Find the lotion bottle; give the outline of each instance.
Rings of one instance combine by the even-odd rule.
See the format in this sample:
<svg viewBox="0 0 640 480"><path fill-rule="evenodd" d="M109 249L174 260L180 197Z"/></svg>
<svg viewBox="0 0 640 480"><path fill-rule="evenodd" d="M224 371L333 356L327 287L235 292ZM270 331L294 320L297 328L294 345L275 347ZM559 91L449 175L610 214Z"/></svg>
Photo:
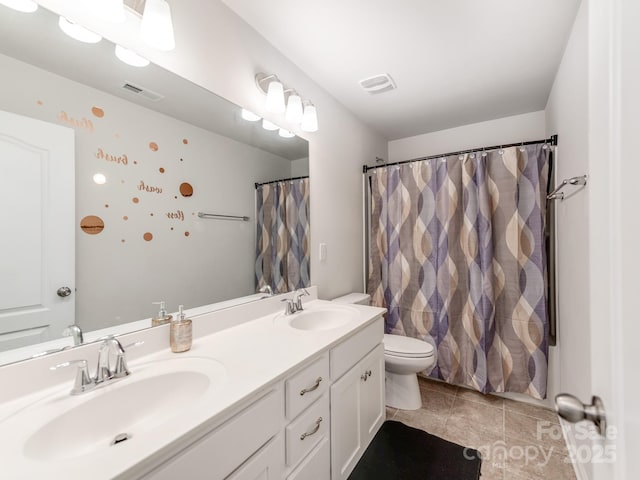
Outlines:
<svg viewBox="0 0 640 480"><path fill-rule="evenodd" d="M173 319L172 315L168 314L165 308L165 304L164 300L159 302L153 302L153 304L158 304L160 305L158 314L151 319L152 326L157 326L162 325L168 323Z"/></svg>
<svg viewBox="0 0 640 480"><path fill-rule="evenodd" d="M179 305L179 311L177 316L170 324L170 344L172 352L177 353L188 351L192 345L192 319L186 319L183 310L183 305Z"/></svg>

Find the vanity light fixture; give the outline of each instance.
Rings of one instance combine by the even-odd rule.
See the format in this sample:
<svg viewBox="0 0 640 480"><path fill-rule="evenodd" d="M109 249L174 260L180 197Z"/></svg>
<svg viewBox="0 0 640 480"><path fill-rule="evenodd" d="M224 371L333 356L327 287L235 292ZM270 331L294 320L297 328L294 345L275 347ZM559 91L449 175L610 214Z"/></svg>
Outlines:
<svg viewBox="0 0 640 480"><path fill-rule="evenodd" d="M301 124L301 129L306 132L316 132L318 129L318 123L316 107L309 101L307 99L304 103L304 109L303 118Z"/></svg>
<svg viewBox="0 0 640 480"><path fill-rule="evenodd" d="M97 43L103 40L101 36L76 23L71 22L61 15L58 23L61 30L70 37L84 43Z"/></svg>
<svg viewBox="0 0 640 480"><path fill-rule="evenodd" d="M303 131L310 132L314 132L318 130L318 124L316 108L311 101L302 99L294 89L285 87L275 74L268 74L260 72L255 75L255 81L256 85L261 92L266 95L265 107L267 111L275 113L285 113L285 120L289 123L296 124L300 124Z"/></svg>
<svg viewBox="0 0 640 480"><path fill-rule="evenodd" d="M25 13L30 13L35 12L38 8L38 4L31 0L0 0L0 4L17 11Z"/></svg>
<svg viewBox="0 0 640 480"><path fill-rule="evenodd" d="M285 138L291 138L295 136L295 134L289 131L282 128L279 128L279 136Z"/></svg>
<svg viewBox="0 0 640 480"><path fill-rule="evenodd" d="M127 64L131 66L138 67L144 67L149 65L150 61L131 50L116 44L115 49L115 54L118 59Z"/></svg>
<svg viewBox="0 0 640 480"><path fill-rule="evenodd" d="M262 119L261 118L261 117L250 111L243 108L242 111L241 115L243 119L249 121L254 122Z"/></svg>
<svg viewBox="0 0 640 480"><path fill-rule="evenodd" d="M141 22L140 35L143 41L150 46L163 51L169 51L175 49L175 42L173 26L170 7L166 0L146 0Z"/></svg>
<svg viewBox="0 0 640 480"><path fill-rule="evenodd" d="M265 119L263 119L262 122L262 127L267 130L272 131L278 130L280 127L277 125Z"/></svg>

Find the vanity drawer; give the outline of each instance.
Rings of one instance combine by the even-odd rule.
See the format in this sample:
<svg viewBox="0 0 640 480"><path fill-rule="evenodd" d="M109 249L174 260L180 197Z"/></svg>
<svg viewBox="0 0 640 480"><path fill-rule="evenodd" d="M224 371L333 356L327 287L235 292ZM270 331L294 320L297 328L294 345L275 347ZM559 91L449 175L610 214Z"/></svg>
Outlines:
<svg viewBox="0 0 640 480"><path fill-rule="evenodd" d="M286 427L285 431L286 445L286 464L290 467L295 466L319 441L328 436L330 420L329 417L329 395L325 394L294 421Z"/></svg>
<svg viewBox="0 0 640 480"><path fill-rule="evenodd" d="M329 439L325 436L313 450L287 478L287 480L330 480L330 446Z"/></svg>
<svg viewBox="0 0 640 480"><path fill-rule="evenodd" d="M383 341L384 329L384 320L381 315L375 321L334 348L330 352L330 358L331 378L334 383L337 380L376 346Z"/></svg>
<svg viewBox="0 0 640 480"><path fill-rule="evenodd" d="M285 388L286 396L286 413L287 419L292 420L301 412L324 394L329 389L329 360L327 355L325 354L287 380Z"/></svg>
<svg viewBox="0 0 640 480"><path fill-rule="evenodd" d="M282 389L277 389L268 393L198 441L193 444L151 473L146 479L161 480L173 480L182 478L192 480L208 480L214 478L225 478L268 442L278 431L282 424Z"/></svg>

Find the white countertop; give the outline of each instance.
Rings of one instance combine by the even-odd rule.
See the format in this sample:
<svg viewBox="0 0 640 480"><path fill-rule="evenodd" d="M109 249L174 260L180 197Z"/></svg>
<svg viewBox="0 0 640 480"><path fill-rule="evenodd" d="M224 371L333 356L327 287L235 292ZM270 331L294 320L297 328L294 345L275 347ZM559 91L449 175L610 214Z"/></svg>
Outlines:
<svg viewBox="0 0 640 480"><path fill-rule="evenodd" d="M64 376L66 382L0 403L0 461L3 477L11 479L32 479L39 478L90 479L132 478L143 466L159 463L176 451L177 445L194 440L213 427L237 408L262 394L267 388L321 352L326 351L371 323L383 313L384 309L355 305L344 306L358 313L357 320L333 329L321 331L302 331L286 326L283 315L273 312L275 300L270 305L268 314L255 318L260 305L242 306L208 314L194 319L194 341L190 351L174 355L168 347L168 327L166 331L165 348L129 361L131 376L119 382L135 381L137 370L141 377L147 363L168 359L200 357L219 361L227 376L213 388L213 393L186 405L180 413L167 420L113 448L107 447L73 458L44 461L26 456L22 447L30 436L44 424L34 415L32 420L17 416L26 408L38 408L38 403L49 401L53 395L62 406L75 408L94 396L101 395L109 386L77 396L68 395L73 376L71 372ZM245 321L238 325L208 334L214 324L226 322ZM335 306L332 302L314 300L304 303L310 309L325 304ZM12 377L7 365L0 382L5 382ZM250 315L251 321L233 320L234 316ZM16 370L15 382L22 380L17 376L26 374L24 370ZM163 326L148 331L157 336ZM55 363L54 359L49 359L47 364ZM101 414L109 417L109 410Z"/></svg>

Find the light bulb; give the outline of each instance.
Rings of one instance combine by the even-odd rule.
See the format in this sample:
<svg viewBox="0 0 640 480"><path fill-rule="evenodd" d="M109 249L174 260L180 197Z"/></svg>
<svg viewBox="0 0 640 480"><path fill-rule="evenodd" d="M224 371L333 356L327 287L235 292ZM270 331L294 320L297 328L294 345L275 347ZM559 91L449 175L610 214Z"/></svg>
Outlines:
<svg viewBox="0 0 640 480"><path fill-rule="evenodd" d="M283 137L284 138L291 138L295 136L295 134L289 131L282 128L280 128L279 131L279 136Z"/></svg>
<svg viewBox="0 0 640 480"><path fill-rule="evenodd" d="M38 4L31 0L0 0L0 4L4 5L14 10L25 13L30 13L35 12L38 8Z"/></svg>
<svg viewBox="0 0 640 480"><path fill-rule="evenodd" d="M71 22L64 17L60 16L59 21L59 26L62 31L69 36L75 39L84 43L97 43L103 40L101 36L93 32L78 24Z"/></svg>
<svg viewBox="0 0 640 480"><path fill-rule="evenodd" d="M316 108L313 104L306 104L304 108L303 118L301 124L301 129L306 132L314 132L318 130L318 124Z"/></svg>
<svg viewBox="0 0 640 480"><path fill-rule="evenodd" d="M243 108L241 114L242 118L248 121L254 122L259 120L262 118L261 117L250 111Z"/></svg>
<svg viewBox="0 0 640 480"><path fill-rule="evenodd" d="M169 51L175 49L175 41L171 14L169 4L164 0L146 0L141 23L140 31L140 35L143 41L154 48L165 51Z"/></svg>
<svg viewBox="0 0 640 480"><path fill-rule="evenodd" d="M150 61L134 52L131 50L116 44L115 49L115 56L123 62L131 66L138 67L144 67L149 65Z"/></svg>
<svg viewBox="0 0 640 480"><path fill-rule="evenodd" d="M104 174L100 173L97 173L93 175L93 180L96 184L101 185L106 183L106 177Z"/></svg>
<svg viewBox="0 0 640 480"><path fill-rule="evenodd" d="M293 93L288 97L285 118L287 122L295 124L299 124L302 120L303 116L303 110L301 97L295 93Z"/></svg>
<svg viewBox="0 0 640 480"><path fill-rule="evenodd" d="M267 111L275 113L281 113L285 112L284 93L284 88L282 83L274 80L269 83L266 102L265 106Z"/></svg>
<svg viewBox="0 0 640 480"><path fill-rule="evenodd" d="M123 0L100 0L99 5L100 5L98 14L101 19L108 22L117 23L121 23L125 21L124 5Z"/></svg>
<svg viewBox="0 0 640 480"><path fill-rule="evenodd" d="M263 119L262 123L262 127L267 130L274 131L279 129L280 127L269 121L265 119Z"/></svg>

